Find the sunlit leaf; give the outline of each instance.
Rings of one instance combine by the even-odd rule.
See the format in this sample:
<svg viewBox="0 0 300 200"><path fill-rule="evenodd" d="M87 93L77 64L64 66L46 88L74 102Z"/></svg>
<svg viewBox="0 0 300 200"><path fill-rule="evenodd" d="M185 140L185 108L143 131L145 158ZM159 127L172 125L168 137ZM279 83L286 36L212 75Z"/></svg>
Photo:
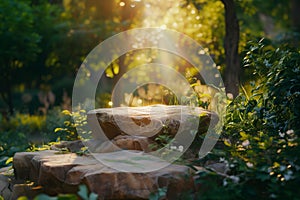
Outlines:
<svg viewBox="0 0 300 200"><path fill-rule="evenodd" d="M70 111L68 110L64 110L63 109L62 114L70 116L72 115Z"/></svg>
<svg viewBox="0 0 300 200"><path fill-rule="evenodd" d="M5 164L7 165L13 162L13 157L10 157L10 158L6 160Z"/></svg>
<svg viewBox="0 0 300 200"><path fill-rule="evenodd" d="M224 143L225 145L230 147L231 145L231 144L230 140L226 139L225 138Z"/></svg>

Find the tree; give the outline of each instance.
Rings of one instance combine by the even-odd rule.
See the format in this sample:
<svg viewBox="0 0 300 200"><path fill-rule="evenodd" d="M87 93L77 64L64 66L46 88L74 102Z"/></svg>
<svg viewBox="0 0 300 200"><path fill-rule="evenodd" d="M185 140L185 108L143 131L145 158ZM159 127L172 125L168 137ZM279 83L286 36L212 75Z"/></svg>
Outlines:
<svg viewBox="0 0 300 200"><path fill-rule="evenodd" d="M0 1L0 19L1 23L0 28L0 45L1 43L0 52L0 94L3 99L7 104L9 108L10 113L13 113L13 108L12 89L15 84L20 82L22 75L18 74L18 70L26 65L30 61L34 60L35 56L39 51L38 44L40 37L34 30L33 24L34 18L32 10L27 1L11 0Z"/></svg>
<svg viewBox="0 0 300 200"><path fill-rule="evenodd" d="M224 43L225 49L225 53L226 57L225 58L226 66L224 74L224 79L226 90L227 93L231 93L235 98L239 93L239 88L240 66L240 61L238 49L239 43L239 24L236 13L234 1L232 0L221 0L224 5L225 11L225 39Z"/></svg>
<svg viewBox="0 0 300 200"><path fill-rule="evenodd" d="M240 39L239 21L238 20L234 0L220 0L224 6L225 14L225 35L224 42L225 58L224 81L226 92L232 94L235 98L239 93L239 88L240 66L239 52L238 50ZM209 1L187 0L188 4L190 1L200 12L204 6L212 2ZM213 15L217 15L216 11Z"/></svg>
<svg viewBox="0 0 300 200"><path fill-rule="evenodd" d="M292 27L295 31L300 32L300 16L298 12L299 12L300 5L300 1L298 0L291 0L291 15Z"/></svg>

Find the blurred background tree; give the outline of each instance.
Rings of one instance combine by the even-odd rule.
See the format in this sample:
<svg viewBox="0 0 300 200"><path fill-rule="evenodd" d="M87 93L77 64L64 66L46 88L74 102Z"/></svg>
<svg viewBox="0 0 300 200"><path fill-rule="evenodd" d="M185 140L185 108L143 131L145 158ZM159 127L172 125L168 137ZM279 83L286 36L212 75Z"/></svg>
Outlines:
<svg viewBox="0 0 300 200"><path fill-rule="evenodd" d="M0 67L1 71L0 76L0 91L2 99L6 103L10 113L13 113L13 99L12 95L14 86L23 82L24 82L24 77L19 71L26 66L30 61L34 61L37 54L40 50L38 43L40 39L40 35L34 30L34 20L35 16L31 7L27 2L23 1L16 1L1 1L0 4L1 9L0 12L0 19L1 23L0 34L0 41L1 45L0 54Z"/></svg>
<svg viewBox="0 0 300 200"><path fill-rule="evenodd" d="M297 14L299 3L294 0L275 0L271 2L262 2L258 0L248 0L244 1L236 0L190 0L176 1L168 0L163 2L156 0L122 0L104 1L88 0L84 1L70 0L32 0L10 1L6 0L1 2L0 16L2 20L0 33L1 45L1 90L0 108L3 112L8 110L12 113L14 109L24 112L36 113L39 107L43 107L44 103L40 101L37 94L41 93L45 95L52 91L55 98L53 106L65 104L70 98L74 79L78 68L89 52L102 41L115 34L128 29L142 27L157 27L173 29L188 35L198 42L203 46L205 53L211 55L222 74L229 92L236 96L239 91L239 84L247 85L251 80L252 69L241 69L239 57L243 57L247 41L263 37L271 38L274 43L299 44L299 18ZM115 61L106 71L106 75L100 81L109 86L103 93L110 93L115 83L129 69L135 67L139 63L146 62L150 55L154 58L151 61L163 62L162 57L156 57L157 53L152 51L145 52L129 52ZM190 65L182 60L174 62L174 67L184 75L194 73ZM235 28L231 28L233 19L228 19L228 13L235 12L236 18ZM234 29L235 33L228 33ZM108 94L98 94L104 96Z"/></svg>

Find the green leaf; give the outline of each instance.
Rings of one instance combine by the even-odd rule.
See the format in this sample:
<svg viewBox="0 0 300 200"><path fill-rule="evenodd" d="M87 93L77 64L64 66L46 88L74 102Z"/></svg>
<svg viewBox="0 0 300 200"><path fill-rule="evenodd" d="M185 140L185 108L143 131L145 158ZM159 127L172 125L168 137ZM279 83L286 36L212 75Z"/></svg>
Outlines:
<svg viewBox="0 0 300 200"><path fill-rule="evenodd" d="M98 199L98 195L94 193L90 193L89 200L97 200Z"/></svg>
<svg viewBox="0 0 300 200"><path fill-rule="evenodd" d="M231 144L230 140L226 139L225 138L224 143L225 145L230 147L231 145Z"/></svg>
<svg viewBox="0 0 300 200"><path fill-rule="evenodd" d="M37 196L33 199L36 200L58 200L58 198L56 197L51 197L45 194L41 194Z"/></svg>
<svg viewBox="0 0 300 200"><path fill-rule="evenodd" d="M63 128L55 128L54 133L55 131L55 133L63 130Z"/></svg>
<svg viewBox="0 0 300 200"><path fill-rule="evenodd" d="M239 134L241 135L242 139L247 139L248 137L248 135L243 131L242 130Z"/></svg>
<svg viewBox="0 0 300 200"><path fill-rule="evenodd" d="M18 200L28 200L28 198L24 196L22 196L17 199ZM4 198L0 196L0 200L4 200Z"/></svg>
<svg viewBox="0 0 300 200"><path fill-rule="evenodd" d="M151 193L149 196L149 200L159 200L159 197L157 193Z"/></svg>
<svg viewBox="0 0 300 200"><path fill-rule="evenodd" d="M80 185L79 188L78 194L82 199L87 200L88 200L88 190L86 186L87 185Z"/></svg>
<svg viewBox="0 0 300 200"><path fill-rule="evenodd" d="M5 163L7 165L13 162L13 157L11 157L7 159Z"/></svg>
<svg viewBox="0 0 300 200"><path fill-rule="evenodd" d="M66 126L70 126L71 122L69 121L65 121L64 124Z"/></svg>
<svg viewBox="0 0 300 200"><path fill-rule="evenodd" d="M71 112L68 110L63 110L61 113L65 115L72 116Z"/></svg>
<svg viewBox="0 0 300 200"><path fill-rule="evenodd" d="M63 195L59 195L57 199L58 200L77 200L78 199L76 195L74 194L61 194Z"/></svg>

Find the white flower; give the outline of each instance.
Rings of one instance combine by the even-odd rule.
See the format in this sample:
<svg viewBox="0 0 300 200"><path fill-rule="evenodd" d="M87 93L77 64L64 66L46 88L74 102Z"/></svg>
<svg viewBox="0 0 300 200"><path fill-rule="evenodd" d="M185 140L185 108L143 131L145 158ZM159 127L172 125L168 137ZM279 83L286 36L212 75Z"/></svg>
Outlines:
<svg viewBox="0 0 300 200"><path fill-rule="evenodd" d="M246 147L250 145L250 143L248 139L244 141L243 140L242 144L245 148Z"/></svg>
<svg viewBox="0 0 300 200"><path fill-rule="evenodd" d="M293 134L295 132L292 130L288 130L286 133L289 135Z"/></svg>
<svg viewBox="0 0 300 200"><path fill-rule="evenodd" d="M254 166L253 163L249 162L247 162L246 165L250 168L252 168Z"/></svg>
<svg viewBox="0 0 300 200"><path fill-rule="evenodd" d="M177 148L178 147L171 145L173 146L170 146L171 151L172 150L176 150Z"/></svg>
<svg viewBox="0 0 300 200"><path fill-rule="evenodd" d="M228 183L226 179L223 179L223 186L227 186Z"/></svg>
<svg viewBox="0 0 300 200"><path fill-rule="evenodd" d="M179 151L182 152L183 152L184 148L181 144L178 148Z"/></svg>
<svg viewBox="0 0 300 200"><path fill-rule="evenodd" d="M227 93L227 98L231 100L233 99L233 94L231 93Z"/></svg>
<svg viewBox="0 0 300 200"><path fill-rule="evenodd" d="M282 137L286 136L285 135L285 133L279 132L279 136Z"/></svg>

